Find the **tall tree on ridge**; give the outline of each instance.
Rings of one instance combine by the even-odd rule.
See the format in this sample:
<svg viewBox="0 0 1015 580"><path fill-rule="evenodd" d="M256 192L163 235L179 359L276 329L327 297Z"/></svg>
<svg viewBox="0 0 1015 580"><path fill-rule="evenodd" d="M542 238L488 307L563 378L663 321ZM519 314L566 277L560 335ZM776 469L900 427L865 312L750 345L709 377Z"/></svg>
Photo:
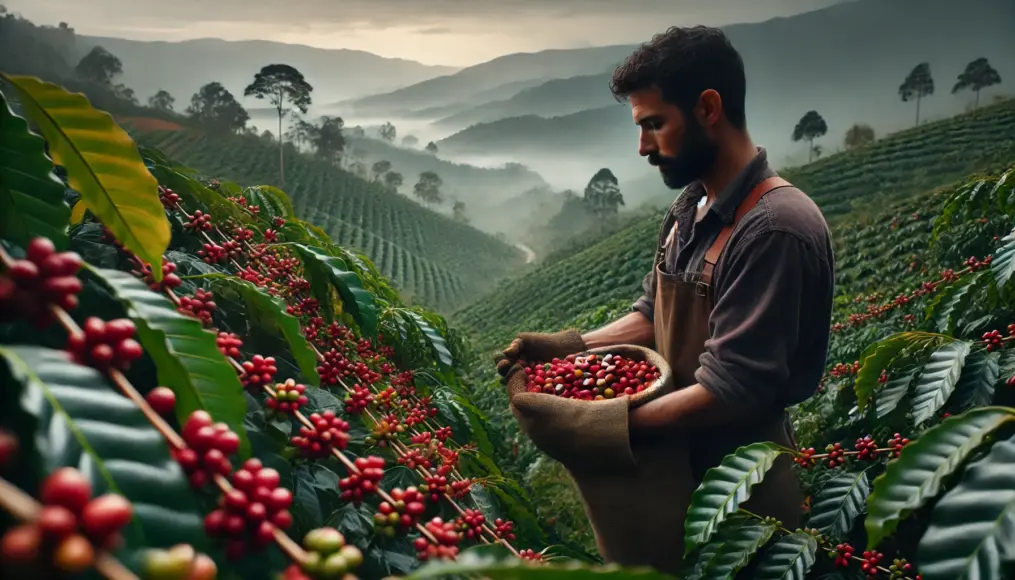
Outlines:
<svg viewBox="0 0 1015 580"><path fill-rule="evenodd" d="M899 88L898 93L904 103L914 99L916 100L916 125L919 126L920 106L921 98L934 94L934 82L930 70L929 63L925 62L917 65L907 76Z"/></svg>
<svg viewBox="0 0 1015 580"><path fill-rule="evenodd" d="M148 106L155 109L169 112L173 111L173 107L175 102L175 98L170 93L163 89L161 89L148 99Z"/></svg>
<svg viewBox="0 0 1015 580"><path fill-rule="evenodd" d="M978 107L980 91L984 88L1001 83L1001 78L997 70L993 68L985 57L980 57L968 63L966 69L958 76L956 84L952 87L952 94L968 89L975 91L976 97L974 105L974 109Z"/></svg>
<svg viewBox="0 0 1015 580"><path fill-rule="evenodd" d="M283 64L271 64L264 67L256 74L253 82L247 86L244 92L244 96L253 96L259 99L267 99L276 108L278 115L278 127L280 166L280 183L284 186L284 165L282 119L287 110L286 105L291 104L305 114L311 102L310 93L314 90L298 70L291 66Z"/></svg>
<svg viewBox="0 0 1015 580"><path fill-rule="evenodd" d="M795 127L792 134L792 140L795 142L802 140L807 140L809 148L809 157L808 162L812 161L815 152L813 140L826 134L828 129L826 122L816 110L810 110L800 120Z"/></svg>

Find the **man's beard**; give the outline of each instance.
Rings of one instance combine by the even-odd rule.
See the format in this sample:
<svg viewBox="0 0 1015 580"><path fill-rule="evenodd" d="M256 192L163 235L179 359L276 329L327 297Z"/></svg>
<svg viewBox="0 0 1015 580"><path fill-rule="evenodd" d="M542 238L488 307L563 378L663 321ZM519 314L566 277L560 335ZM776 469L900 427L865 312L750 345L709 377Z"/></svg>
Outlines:
<svg viewBox="0 0 1015 580"><path fill-rule="evenodd" d="M674 157L662 156L656 152L649 155L649 163L659 168L665 185L671 189L682 189L692 182L702 177L714 164L718 154L718 146L710 140L698 123L690 123L678 155Z"/></svg>

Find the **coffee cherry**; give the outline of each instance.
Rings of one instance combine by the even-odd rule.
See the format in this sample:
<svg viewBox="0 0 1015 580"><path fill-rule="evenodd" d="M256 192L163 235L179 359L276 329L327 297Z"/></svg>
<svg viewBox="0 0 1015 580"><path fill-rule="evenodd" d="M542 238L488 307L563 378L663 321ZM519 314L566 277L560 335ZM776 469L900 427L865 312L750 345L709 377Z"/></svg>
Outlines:
<svg viewBox="0 0 1015 580"><path fill-rule="evenodd" d="M292 525L292 517L288 510L292 503L292 494L286 489L278 486L281 476L273 469L264 467L257 458L248 459L232 476L231 481L234 488L220 499L220 508L208 514L205 520L206 533L210 536L226 539L226 557L235 560L251 550L258 551L264 549L274 541L274 532L276 528L284 530Z"/></svg>
<svg viewBox="0 0 1015 580"><path fill-rule="evenodd" d="M433 544L425 536L421 536L414 541L414 547L417 552L417 558L421 561L426 561L434 559L443 559L456 560L458 552L458 544L460 539L453 522L445 522L437 516L425 524L425 528L438 542Z"/></svg>
<svg viewBox="0 0 1015 580"><path fill-rule="evenodd" d="M17 437L5 429L0 428L0 474L14 463L17 456L19 446Z"/></svg>
<svg viewBox="0 0 1015 580"><path fill-rule="evenodd" d="M88 536L97 540L103 539L118 531L128 524L133 517L133 510L131 504L123 496L116 494L105 494L89 502L82 511L81 516L82 527Z"/></svg>
<svg viewBox="0 0 1015 580"><path fill-rule="evenodd" d="M43 541L43 535L41 529L33 524L22 524L8 530L0 541L0 560L6 565L26 566L35 563L40 555L40 551Z"/></svg>
<svg viewBox="0 0 1015 580"><path fill-rule="evenodd" d="M201 231L211 231L214 227L211 221L211 216L202 212L201 210L195 210L190 218L184 228L194 232Z"/></svg>
<svg viewBox="0 0 1015 580"><path fill-rule="evenodd" d="M249 361L242 362L242 366L244 373L241 377L241 381L252 393L261 392L263 385L271 383L277 371L274 357L264 357L256 353Z"/></svg>
<svg viewBox="0 0 1015 580"><path fill-rule="evenodd" d="M376 493L379 485L384 476L385 459L375 456L355 458L354 465L360 473L353 473L339 481L340 497L343 501L351 501L358 506L366 496Z"/></svg>
<svg viewBox="0 0 1015 580"><path fill-rule="evenodd" d="M71 334L68 338L67 347L76 363L92 367L104 372L114 369L127 370L132 362L143 355L143 351L139 343L132 338L136 330L134 323L127 318L112 320L107 322L95 317L90 317L85 320L82 333Z"/></svg>
<svg viewBox="0 0 1015 580"><path fill-rule="evenodd" d="M285 383L279 383L274 386L274 395L267 396L264 401L265 406L269 408L271 415L278 416L292 415L302 407L308 403L308 398L304 393L306 389L305 385L295 383L294 379L287 379Z"/></svg>
<svg viewBox="0 0 1015 580"><path fill-rule="evenodd" d="M197 489L205 488L214 475L228 476L232 471L232 465L227 457L238 450L240 442L238 435L232 432L225 423L213 423L211 416L203 410L193 411L184 424L181 434L188 447L184 449L171 451L175 458L187 474L192 486Z"/></svg>
<svg viewBox="0 0 1015 580"><path fill-rule="evenodd" d="M569 355L564 359L555 358L549 362L534 363L524 367L527 378L526 388L528 392L549 394L569 398L584 400L600 400L635 394L648 388L660 375L659 369L644 361L638 361L614 354L589 354L587 355Z"/></svg>
<svg viewBox="0 0 1015 580"><path fill-rule="evenodd" d="M175 393L167 387L157 387L146 395L146 400L156 413L163 416L168 416L172 414L174 410L176 401Z"/></svg>
<svg viewBox="0 0 1015 580"><path fill-rule="evenodd" d="M868 435L856 440L855 449L859 452L857 456L858 460L869 460L874 459L877 453L877 443Z"/></svg>
<svg viewBox="0 0 1015 580"><path fill-rule="evenodd" d="M78 526L78 520L74 513L64 507L56 505L45 505L40 512L36 522L40 530L45 537L50 540L59 540L64 538L75 532Z"/></svg>
<svg viewBox="0 0 1015 580"><path fill-rule="evenodd" d="M64 507L74 514L80 514L91 499L91 487L89 481L76 469L69 467L64 467L58 469L49 475L42 483L39 494L39 499L43 504Z"/></svg>
<svg viewBox="0 0 1015 580"><path fill-rule="evenodd" d="M55 306L68 310L74 309L78 303L77 295L82 289L82 284L76 275L82 263L81 257L75 252L56 253L53 243L48 238L36 237L26 246L26 259L14 260L7 271L0 275L0 322L8 322L23 318L36 328L44 328L50 325L54 319L50 307Z"/></svg>
<svg viewBox="0 0 1015 580"><path fill-rule="evenodd" d="M226 356L235 359L241 358L242 354L239 349L243 346L243 342L236 334L223 332L219 332L216 341L218 349Z"/></svg>
<svg viewBox="0 0 1015 580"><path fill-rule="evenodd" d="M137 276L142 277L151 290L157 292L163 292L167 290L171 290L181 285L182 281L176 273L176 265L171 262L167 262L163 257L163 263L161 267L162 273L162 281L156 282L153 275L151 264L145 264L142 270L135 270L131 272Z"/></svg>
<svg viewBox="0 0 1015 580"><path fill-rule="evenodd" d="M308 419L314 425L313 429L303 426L299 430L300 435L291 439L292 444L299 449L302 456L308 458L323 458L329 456L334 449L345 450L351 437L348 432L350 427L347 422L336 416L334 412L329 410L320 414L314 413Z"/></svg>
<svg viewBox="0 0 1015 580"><path fill-rule="evenodd" d="M53 555L53 562L58 569L71 574L77 574L89 569L95 562L95 551L88 539L81 535L71 535L58 544Z"/></svg>
<svg viewBox="0 0 1015 580"><path fill-rule="evenodd" d="M513 532L513 522L500 519L502 518L497 518L494 523L495 531L497 537L508 541L513 541L517 538Z"/></svg>
<svg viewBox="0 0 1015 580"><path fill-rule="evenodd" d="M346 414L360 414L366 409L375 398L374 394L368 389L358 384L352 385L352 392L348 394L344 400Z"/></svg>
<svg viewBox="0 0 1015 580"><path fill-rule="evenodd" d="M179 297L179 302L178 311L183 314L199 319L204 326L210 326L213 321L212 316L217 307L214 301L212 293L199 288L195 292L194 297L186 296Z"/></svg>

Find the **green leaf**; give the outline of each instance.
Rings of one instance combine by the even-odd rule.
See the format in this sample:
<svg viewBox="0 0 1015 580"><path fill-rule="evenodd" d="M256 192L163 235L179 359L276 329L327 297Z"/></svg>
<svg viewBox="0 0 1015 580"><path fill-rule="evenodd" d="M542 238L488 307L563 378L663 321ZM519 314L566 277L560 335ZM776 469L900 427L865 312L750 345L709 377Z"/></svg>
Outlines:
<svg viewBox="0 0 1015 580"><path fill-rule="evenodd" d="M959 411L964 411L970 408L990 405L994 397L995 384L998 380L1000 373L999 363L1000 353L980 350L970 354L963 369L962 374L955 388L953 399Z"/></svg>
<svg viewBox="0 0 1015 580"><path fill-rule="evenodd" d="M808 572L816 561L817 541L813 536L803 533L794 533L780 538L765 550L758 562L754 576L754 580L804 580Z"/></svg>
<svg viewBox="0 0 1015 580"><path fill-rule="evenodd" d="M875 479L872 492L868 499L868 515L865 522L868 538L868 548L872 549L893 532L900 521L911 512L938 495L945 477L951 474L982 442L984 438L1003 424L1015 418L1015 410L1002 407L984 407L948 418L905 446L898 459L888 464L884 473Z"/></svg>
<svg viewBox="0 0 1015 580"><path fill-rule="evenodd" d="M31 346L3 346L0 350L12 381L24 384L19 405L37 421L34 445L41 457L43 471L47 474L61 467L75 467L91 480L93 497L108 493L120 493L132 503L135 517L124 531L127 548L168 547L178 543L204 544L203 518L183 471L171 457L165 440L130 399L114 391L101 374L93 369L75 364L66 352Z"/></svg>
<svg viewBox="0 0 1015 580"><path fill-rule="evenodd" d="M917 562L922 578L930 580L994 579L1003 577L1008 564L1015 560L1015 440L1010 439L995 444L987 455L966 469L960 482L937 503L931 516L930 526L920 540L917 549Z"/></svg>
<svg viewBox="0 0 1015 580"><path fill-rule="evenodd" d="M738 515L724 522L713 540L702 550L691 574L685 576L686 580L722 580L734 577L739 570L748 564L751 558L771 537L776 529L774 525L752 518Z"/></svg>
<svg viewBox="0 0 1015 580"><path fill-rule="evenodd" d="M940 332L953 334L956 326L957 316L971 297L973 291L977 286L976 282L980 279L978 273L974 274L968 274L952 284L939 289L931 304L927 308L927 316L933 320L934 325Z"/></svg>
<svg viewBox="0 0 1015 580"><path fill-rule="evenodd" d="M1001 240L1004 244L1002 247L994 252L991 264L991 271L993 272L996 284L999 289L1003 289L1015 273L1015 233L1010 233Z"/></svg>
<svg viewBox="0 0 1015 580"><path fill-rule="evenodd" d="M883 419L896 409L909 390L921 370L918 366L903 368L890 374L888 382L876 394L876 414L879 419Z"/></svg>
<svg viewBox="0 0 1015 580"><path fill-rule="evenodd" d="M0 73L1 77L17 87L26 114L39 128L48 143L54 161L67 169L69 186L78 192L87 206L124 246L147 263L160 264L162 255L168 246L171 234L170 227L158 195L158 184L143 162L135 144L123 129L117 126L109 114L93 108L84 95L69 92L57 85L26 76L10 76ZM154 267L153 273L161 281L162 271Z"/></svg>
<svg viewBox="0 0 1015 580"><path fill-rule="evenodd" d="M258 217L271 223L275 217L281 217L287 220L295 217L295 211L289 197L279 188L267 185L259 185L246 188L243 193L249 204L261 208Z"/></svg>
<svg viewBox="0 0 1015 580"><path fill-rule="evenodd" d="M352 314L364 336L376 337L378 323L376 306L373 295L364 289L361 279L347 268L346 264L339 258L328 255L318 248L299 244L292 244L303 262L308 277L313 284L313 279L329 279L338 292L343 302L345 310Z"/></svg>
<svg viewBox="0 0 1015 580"><path fill-rule="evenodd" d="M693 494L685 521L685 551L690 552L697 546L708 541L721 522L749 498L751 488L762 481L766 473L773 465L776 458L783 453L792 453L792 451L769 442L760 442L738 448L735 452L725 457L719 466L711 468L707 471L701 484Z"/></svg>
<svg viewBox="0 0 1015 580"><path fill-rule="evenodd" d="M181 426L195 410L205 410L218 422L225 422L241 439L240 456L246 458L251 450L243 424L246 408L242 385L235 370L217 347L216 335L204 329L198 320L179 313L171 302L162 295L151 291L143 282L124 272L88 266L89 271L103 284L124 307L127 314L137 327L137 338L156 366L159 383L172 389L177 396L175 411Z"/></svg>
<svg viewBox="0 0 1015 580"><path fill-rule="evenodd" d="M918 332L904 332L891 336L868 347L861 356L861 366L857 374L855 386L858 407L860 411L864 410L867 403L877 388L882 371L886 370L894 360L908 347L915 344L933 342L941 339L940 335Z"/></svg>
<svg viewBox="0 0 1015 580"><path fill-rule="evenodd" d="M473 549L466 549L459 554L457 561L434 561L421 566L404 580L418 580L440 578L457 575L476 574L488 580L556 580L565 578L571 580L673 580L672 576L666 575L646 567L634 568L624 568L617 565L591 566L577 563L559 564L550 563L537 564L514 558L500 558L491 554L476 553Z"/></svg>
<svg viewBox="0 0 1015 580"><path fill-rule="evenodd" d="M254 222L253 216L233 202L228 200L219 193L205 186L192 176L186 174L180 169L160 164L156 164L151 171L163 186L171 189L180 196L184 203L192 212L197 208L205 210L211 215L214 222L222 223L228 220L232 220L239 224L248 225Z"/></svg>
<svg viewBox="0 0 1015 580"><path fill-rule="evenodd" d="M59 250L66 249L68 242L67 228L70 216L70 209L64 199L65 186L53 171L53 162L46 153L44 140L29 129L27 122L12 111L0 92L0 235L20 245L27 245L30 240L38 236L49 238Z"/></svg>
<svg viewBox="0 0 1015 580"><path fill-rule="evenodd" d="M918 425L935 415L950 397L961 375L967 357L971 350L971 344L963 341L955 341L939 347L930 357L914 387L912 409L913 423Z"/></svg>
<svg viewBox="0 0 1015 580"><path fill-rule="evenodd" d="M407 324L411 324L422 334L426 341L428 347L440 364L447 366L451 366L454 361L446 340L435 328L418 313L407 309L400 308L395 311Z"/></svg>
<svg viewBox="0 0 1015 580"><path fill-rule="evenodd" d="M827 481L813 499L808 527L816 529L825 535L837 538L846 538L851 530L855 520L865 510L865 503L870 491L870 484L865 470L857 473L841 473Z"/></svg>
<svg viewBox="0 0 1015 580"><path fill-rule="evenodd" d="M292 355L296 361L305 379L310 383L319 384L320 380L317 370L317 358L315 352L301 331L299 320L286 312L286 305L281 299L262 292L253 284L237 278L213 279L211 283L215 294L219 294L228 299L240 299L245 303L247 313L250 318L270 325L281 332L288 344Z"/></svg>

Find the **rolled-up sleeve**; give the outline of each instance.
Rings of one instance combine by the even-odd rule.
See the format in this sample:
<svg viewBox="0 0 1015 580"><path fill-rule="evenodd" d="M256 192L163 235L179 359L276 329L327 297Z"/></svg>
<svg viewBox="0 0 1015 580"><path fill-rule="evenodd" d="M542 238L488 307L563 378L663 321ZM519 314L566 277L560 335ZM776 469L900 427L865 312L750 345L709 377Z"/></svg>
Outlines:
<svg viewBox="0 0 1015 580"><path fill-rule="evenodd" d="M655 280L654 270L645 276L642 283L643 293L632 306L633 310L641 313L650 321L654 321Z"/></svg>
<svg viewBox="0 0 1015 580"><path fill-rule="evenodd" d="M817 251L797 236L783 231L766 231L739 243L724 260L722 279L715 280L716 301L709 320L711 336L706 342L695 376L696 380L724 404L737 408L765 408L785 397L787 385L801 333L815 303L815 296L824 296L823 285L825 268Z"/></svg>

